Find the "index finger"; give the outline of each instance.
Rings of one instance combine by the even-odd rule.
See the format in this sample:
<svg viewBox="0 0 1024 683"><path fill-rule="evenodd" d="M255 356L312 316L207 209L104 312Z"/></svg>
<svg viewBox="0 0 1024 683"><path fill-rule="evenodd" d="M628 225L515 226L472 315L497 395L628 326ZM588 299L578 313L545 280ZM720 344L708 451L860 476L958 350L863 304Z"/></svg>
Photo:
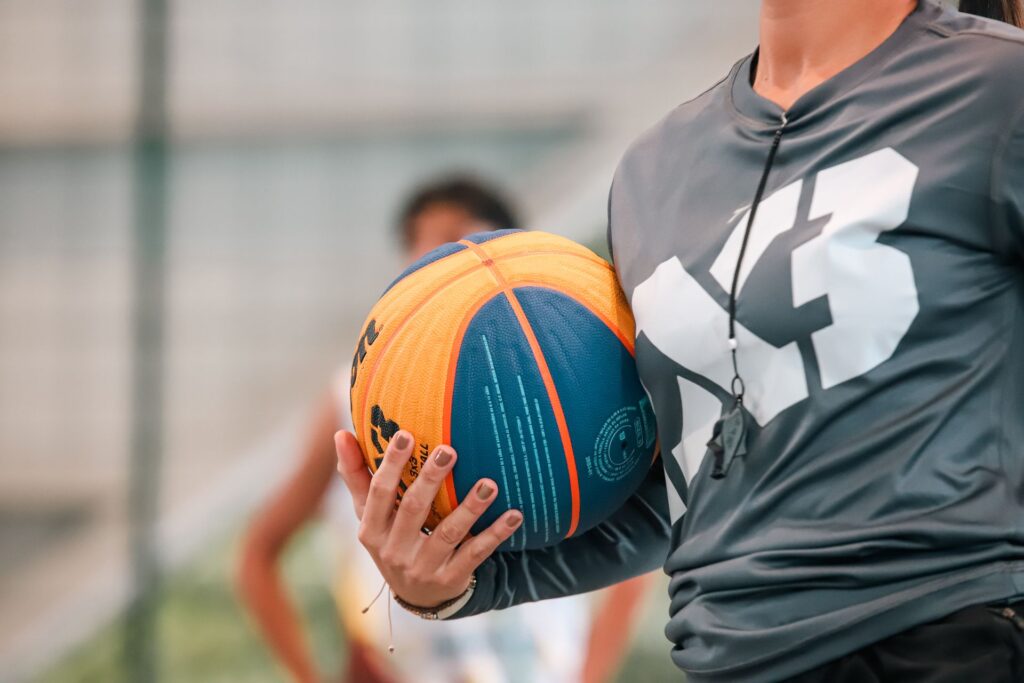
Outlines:
<svg viewBox="0 0 1024 683"><path fill-rule="evenodd" d="M351 432L343 430L335 433L335 443L338 456L338 470L351 494L357 517L361 519L369 491L371 476L361 449L355 436Z"/></svg>

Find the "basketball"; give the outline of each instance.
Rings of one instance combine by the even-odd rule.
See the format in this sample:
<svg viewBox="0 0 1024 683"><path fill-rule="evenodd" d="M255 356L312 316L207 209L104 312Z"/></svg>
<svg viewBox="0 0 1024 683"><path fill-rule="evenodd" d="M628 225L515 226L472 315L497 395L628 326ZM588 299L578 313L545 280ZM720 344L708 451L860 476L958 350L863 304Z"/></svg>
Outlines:
<svg viewBox="0 0 1024 683"><path fill-rule="evenodd" d="M545 547L588 530L616 511L642 482L655 454L656 427L650 403L637 375L633 354L634 322L611 265L587 249L567 239L546 233L509 230L477 234L434 250L406 269L388 288L369 314L358 342L351 369L351 399L354 429L372 472L377 470L390 437L403 428L418 439L398 493L407 489L436 445L451 444L460 458L433 503L426 527L431 528L452 511L480 478L492 478L499 486L497 498L472 531L479 532L510 508L523 511L524 523L502 547L503 551Z"/></svg>

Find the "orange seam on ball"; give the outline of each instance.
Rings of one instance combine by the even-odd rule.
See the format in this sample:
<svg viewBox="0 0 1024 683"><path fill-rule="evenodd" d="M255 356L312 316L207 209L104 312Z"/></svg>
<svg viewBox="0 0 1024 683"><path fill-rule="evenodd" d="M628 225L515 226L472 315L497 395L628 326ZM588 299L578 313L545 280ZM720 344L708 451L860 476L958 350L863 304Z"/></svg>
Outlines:
<svg viewBox="0 0 1024 683"><path fill-rule="evenodd" d="M408 321L436 296L449 286L461 279L468 276L484 267L484 264L478 264L451 277L440 285L411 310L398 322L394 326L393 330L383 344L378 353L365 378L365 389L360 402L359 413L363 434L362 444L366 443L368 426L367 421L363 419L369 397L369 388L372 384L372 380L384 357L387 349Z"/></svg>
<svg viewBox="0 0 1024 683"><path fill-rule="evenodd" d="M614 266L603 259L599 257L566 250L540 250L515 252L496 256L488 256L489 259L495 262L528 256L543 255L550 255L571 256L583 259L614 272ZM629 352L631 356L635 356L635 342L626 335L611 321L584 301L569 293L561 290L553 290L568 297L588 310L603 323L616 336ZM550 283L535 283L538 286L552 288ZM516 281L516 285L529 285L534 283L520 282ZM462 244L468 244L464 240Z"/></svg>
<svg viewBox="0 0 1024 683"><path fill-rule="evenodd" d="M613 322L585 301L566 291L554 288L550 283L527 280L517 280L514 285L506 285L497 291L504 291L504 287L535 287L547 289L570 299L588 311L604 324L618 339L632 356L635 356L635 341L631 339Z"/></svg>
<svg viewBox="0 0 1024 683"><path fill-rule="evenodd" d="M442 433L442 442L451 446L452 441L451 428L451 415L454 386L459 354L466 331L480 309L496 295L504 292L505 286L500 286L485 293L473 306L465 316L460 324L453 346L453 351L450 357L445 387L444 409ZM445 489L452 511L458 504L457 493L455 489L453 476L450 472L445 481Z"/></svg>
<svg viewBox="0 0 1024 683"><path fill-rule="evenodd" d="M459 354L464 336L471 322L479 311L493 296L502 290L497 289L488 292L477 301L463 319L457 333L450 358L445 387L445 392L442 439L445 444L451 445L451 415L455 378ZM458 505L458 501L452 472L445 478L445 488L452 511Z"/></svg>
<svg viewBox="0 0 1024 683"><path fill-rule="evenodd" d="M549 250L527 250L494 256L487 257L494 262L527 256L544 255L552 255L571 256L584 259L594 264L599 265L613 272L615 271L614 265L595 255L560 249L553 249ZM613 323L599 312L582 300L562 290L553 290L570 298L588 310L606 325L619 339L631 354L635 356L635 341L629 338ZM550 283L536 283L540 286L551 288ZM461 241L462 244L477 246L467 241ZM516 282L517 285L532 284L523 282ZM474 249L475 253L479 256L478 251Z"/></svg>
<svg viewBox="0 0 1024 683"><path fill-rule="evenodd" d="M587 310L605 325L619 340L627 350L631 356L635 356L635 342L626 335L610 320L597 310L581 299L567 292L552 288L550 284L540 285L547 288L572 300ZM529 285L532 283L521 283Z"/></svg>
<svg viewBox="0 0 1024 683"><path fill-rule="evenodd" d="M590 255L566 250L553 249L549 250L527 250L487 257L496 262L516 258L539 255L556 255L569 256L582 259L605 268L614 272L614 266L598 256L591 254Z"/></svg>
<svg viewBox="0 0 1024 683"><path fill-rule="evenodd" d="M533 329L514 292L501 272L494 265L494 260L478 245L465 240L460 242L474 251L483 264L487 266L508 299L533 353L553 410L566 458L572 505L570 527L565 537L573 536L578 526L580 511L580 496L577 469L565 415L549 368Z"/></svg>

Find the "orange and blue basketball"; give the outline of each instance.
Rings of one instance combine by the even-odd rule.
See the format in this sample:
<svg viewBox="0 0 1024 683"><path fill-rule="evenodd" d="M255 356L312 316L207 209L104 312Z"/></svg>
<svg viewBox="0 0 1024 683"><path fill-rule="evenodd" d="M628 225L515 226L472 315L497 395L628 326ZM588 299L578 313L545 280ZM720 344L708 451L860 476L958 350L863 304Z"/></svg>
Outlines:
<svg viewBox="0 0 1024 683"><path fill-rule="evenodd" d="M412 265L389 287L371 311L353 358L351 392L354 429L372 470L377 470L388 441L401 427L416 436L418 446L403 475L402 492L412 482L436 444L447 443L455 448L460 458L434 502L427 526L431 529L461 501L481 477L497 481L500 494L473 531L478 532L510 507L523 511L524 523L504 545L504 550L545 547L588 530L615 512L638 487L655 456L656 428L650 404L638 378L633 355L634 321L611 266L586 248L564 238L540 232L502 231L481 233L437 249Z"/></svg>

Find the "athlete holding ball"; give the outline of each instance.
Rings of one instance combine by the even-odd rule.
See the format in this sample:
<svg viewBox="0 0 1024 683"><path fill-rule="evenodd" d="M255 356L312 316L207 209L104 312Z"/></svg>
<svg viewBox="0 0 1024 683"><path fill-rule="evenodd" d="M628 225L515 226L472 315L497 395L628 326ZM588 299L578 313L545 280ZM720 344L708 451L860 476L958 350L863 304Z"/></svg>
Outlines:
<svg viewBox="0 0 1024 683"><path fill-rule="evenodd" d="M511 510L474 538L464 535L494 498L496 483L487 481L428 537L419 531L430 503L458 455L440 447L394 510L396 487L414 442L411 434L397 434L372 479L352 435L338 434L339 465L363 518L361 538L403 604L429 618L458 617L603 587L663 564L672 579L669 635L674 660L690 682L1024 681L1024 409L1024 32L1010 26L1024 18L1018 1L964 2L962 7L1008 23L968 16L931 0L762 0L760 47L710 90L676 109L632 146L619 166L611 192L609 234L618 277L636 318L636 361L658 418L663 463L621 510L595 529L543 550L492 553L523 520Z"/></svg>

